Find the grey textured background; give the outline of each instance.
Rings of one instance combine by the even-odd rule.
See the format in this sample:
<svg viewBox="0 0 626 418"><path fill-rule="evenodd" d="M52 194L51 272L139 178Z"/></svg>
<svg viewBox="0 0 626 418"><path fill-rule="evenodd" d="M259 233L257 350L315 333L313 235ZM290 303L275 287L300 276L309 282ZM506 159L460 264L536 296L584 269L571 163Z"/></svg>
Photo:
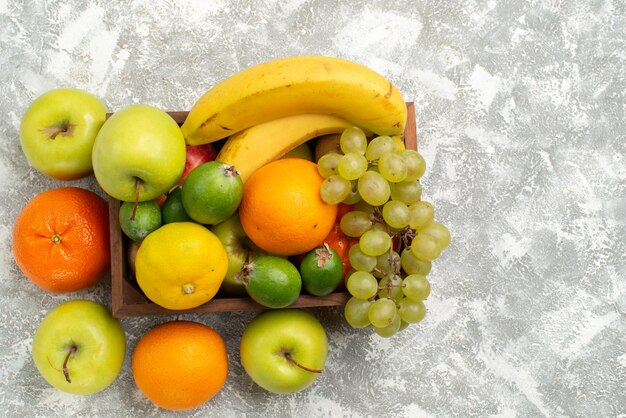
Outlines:
<svg viewBox="0 0 626 418"><path fill-rule="evenodd" d="M626 417L626 200L626 96L626 8L622 0L392 1L386 0L342 2L329 0L249 1L179 1L85 2L0 0L0 234L0 414L4 416L185 416L441 416L522 417L561 416ZM133 382L129 358L139 337L151 327L172 317L124 319L129 351L120 377L107 390L90 397L69 396L48 386L38 374L29 355L34 331L46 312L64 300L80 297L110 303L110 280L86 292L60 296L43 293L22 276L11 257L11 223L28 200L43 190L64 185L29 168L19 146L18 132L21 116L32 100L44 91L61 86L82 88L101 96L112 111L133 103L147 103L168 110L188 109L207 88L238 70L269 59L296 54L324 54L356 60L384 74L396 84L407 101L415 101L421 150L430 165L423 183L425 198L435 203L436 217L450 227L454 242L433 267L429 313L424 322L389 340L347 327L338 308L314 310L329 334L330 352L326 371L314 386L302 393L286 396L271 395L254 385L239 365L238 340L252 313L230 313L185 317L213 326L225 337L230 355L230 373L226 386L212 401L187 415L159 411L142 396ZM70 183L99 190L93 178Z"/></svg>

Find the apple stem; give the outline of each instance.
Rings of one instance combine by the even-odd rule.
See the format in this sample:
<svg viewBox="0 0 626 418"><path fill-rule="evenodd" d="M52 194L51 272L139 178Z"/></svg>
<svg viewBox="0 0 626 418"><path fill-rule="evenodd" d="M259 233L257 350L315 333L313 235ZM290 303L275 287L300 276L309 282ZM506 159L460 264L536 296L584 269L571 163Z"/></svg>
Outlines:
<svg viewBox="0 0 626 418"><path fill-rule="evenodd" d="M135 220L136 212L138 207L139 197L139 190L140 180L137 176L136 180L135 201L134 203L132 215L131 214L130 220L133 221Z"/></svg>
<svg viewBox="0 0 626 418"><path fill-rule="evenodd" d="M289 352L286 352L283 354L286 359L298 367L306 371L314 373L322 373L322 370L309 368L300 364L294 359L293 358Z"/></svg>
<svg viewBox="0 0 626 418"><path fill-rule="evenodd" d="M67 366L69 359L73 353L77 352L77 346L73 345L72 344L68 353L65 358L63 365L63 373L67 382L71 384L71 381L68 368Z"/></svg>

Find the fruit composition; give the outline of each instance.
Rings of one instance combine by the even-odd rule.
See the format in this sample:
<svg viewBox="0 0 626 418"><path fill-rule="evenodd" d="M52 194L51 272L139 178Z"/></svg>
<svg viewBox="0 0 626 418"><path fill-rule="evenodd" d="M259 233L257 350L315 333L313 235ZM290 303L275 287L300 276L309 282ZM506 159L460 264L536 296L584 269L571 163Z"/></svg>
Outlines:
<svg viewBox="0 0 626 418"><path fill-rule="evenodd" d="M16 219L13 228L12 250L15 261L25 276L45 291L61 293L79 291L95 285L110 267L109 226L107 203L92 191L75 187L63 187L42 192L31 200L22 210Z"/></svg>
<svg viewBox="0 0 626 418"><path fill-rule="evenodd" d="M300 56L278 59L247 68L216 84L197 100L183 123L157 107L140 104L120 109L106 119L106 109L96 97L73 89L57 89L35 100L24 116L20 134L22 148L33 167L54 178L68 180L92 173L103 191L120 202L119 212L109 216L106 202L93 192L76 188L53 189L34 197L16 219L13 232L13 255L23 274L47 292L81 291L95 284L110 265L109 220L119 221L123 243L131 278L149 300L167 310L180 313L211 302L213 298L247 297L264 310L247 324L240 338L240 363L253 382L277 395L305 390L323 373L328 353L328 336L316 316L297 307L335 292L349 292L343 315L352 328L368 328L386 338L425 318L432 265L450 243L450 232L435 216L435 207L421 196L426 164L422 154L403 145L408 107L396 87L385 77L353 61L322 56ZM175 410L193 410L213 398L226 385L229 358L224 340L214 329L197 322L176 320L153 327L139 340L132 357L132 372L139 390L158 407ZM125 349L124 330L104 305L77 299L63 304L46 315L33 340L33 358L41 374L54 386L71 393L92 394L111 384L122 366Z"/></svg>

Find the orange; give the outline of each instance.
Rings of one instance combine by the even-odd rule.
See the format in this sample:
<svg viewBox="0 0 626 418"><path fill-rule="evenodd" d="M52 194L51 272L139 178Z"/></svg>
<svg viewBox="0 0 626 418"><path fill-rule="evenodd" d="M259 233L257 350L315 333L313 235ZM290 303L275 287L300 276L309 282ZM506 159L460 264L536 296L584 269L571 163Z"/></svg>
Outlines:
<svg viewBox="0 0 626 418"><path fill-rule="evenodd" d="M91 191L75 187L63 187L43 192L33 198L21 211L14 222L12 248L15 261L23 274L41 288L50 292L71 292L85 289L95 284L110 267L110 254L108 208L107 203L99 196Z"/></svg>
<svg viewBox="0 0 626 418"><path fill-rule="evenodd" d="M239 210L241 223L248 237L258 246L270 253L278 255L292 255L304 253L320 245L333 226L337 212L337 205L329 205L320 198L320 189L323 179L317 170L316 164L306 160L293 158L276 160L256 170L245 183L242 201Z"/></svg>
<svg viewBox="0 0 626 418"><path fill-rule="evenodd" d="M157 326L149 331L140 339L133 353L132 368L136 384L146 397L159 407L172 410L186 410L195 408L203 404L215 396L225 384L228 372L227 350L223 339L215 330L203 324L189 321L172 321Z"/></svg>

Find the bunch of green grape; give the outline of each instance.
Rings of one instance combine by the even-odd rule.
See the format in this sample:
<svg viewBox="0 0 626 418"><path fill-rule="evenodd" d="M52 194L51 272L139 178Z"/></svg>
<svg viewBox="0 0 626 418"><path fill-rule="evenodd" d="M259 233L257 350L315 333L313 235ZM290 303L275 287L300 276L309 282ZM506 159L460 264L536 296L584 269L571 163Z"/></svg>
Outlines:
<svg viewBox="0 0 626 418"><path fill-rule="evenodd" d="M342 132L339 144L342 151L325 154L318 160L318 170L324 178L320 192L322 199L329 204L347 203L355 207L340 219L342 233L359 241L348 250L351 269L346 278L346 287L351 296L344 309L345 319L354 328L372 327L381 336L390 337L410 324L420 322L426 314L425 299L430 295L430 283L426 277L431 269L431 264L450 243L450 233L444 225L434 220L434 209L431 203L421 200L422 190L420 180L426 169L425 159L416 151L397 146L399 137L377 136L369 141L361 128L353 127Z"/></svg>

